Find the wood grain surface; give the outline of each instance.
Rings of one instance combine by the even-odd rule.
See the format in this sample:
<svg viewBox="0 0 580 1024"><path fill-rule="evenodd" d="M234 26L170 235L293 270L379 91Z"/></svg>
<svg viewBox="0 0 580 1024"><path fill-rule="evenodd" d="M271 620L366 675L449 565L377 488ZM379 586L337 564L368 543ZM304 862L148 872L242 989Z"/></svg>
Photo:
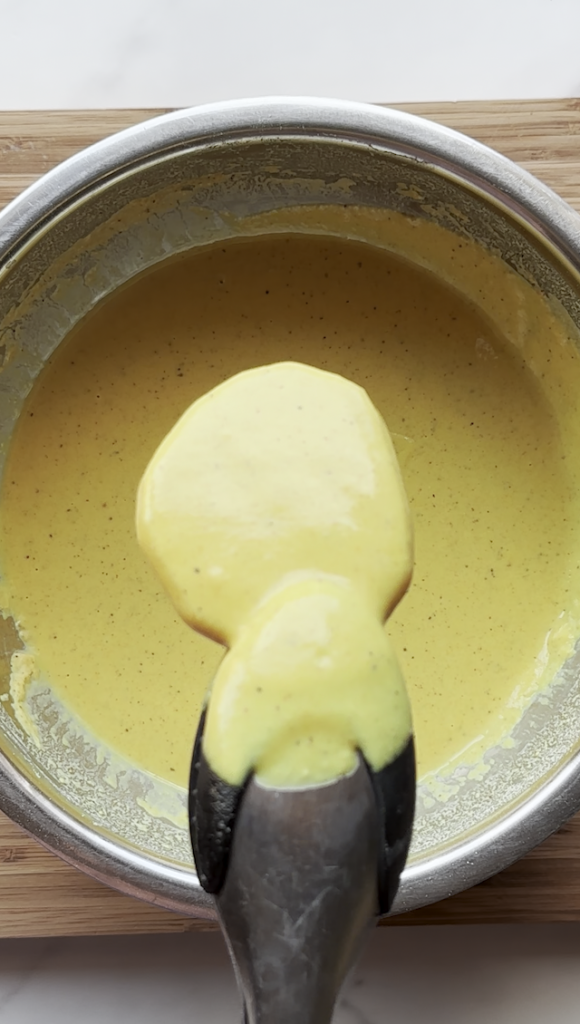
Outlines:
<svg viewBox="0 0 580 1024"><path fill-rule="evenodd" d="M175 932L215 928L208 922L185 918L121 895L84 875L54 857L4 816L0 814L0 937ZM504 922L580 921L580 814L550 839L513 866L471 890L421 910L388 921L387 926L418 924ZM520 102L475 102L403 105L399 108L438 121L490 145L534 173L580 211L580 99ZM164 112L151 110L111 111L35 112L0 112L0 206L4 205L43 173L78 150L114 132Z"/></svg>

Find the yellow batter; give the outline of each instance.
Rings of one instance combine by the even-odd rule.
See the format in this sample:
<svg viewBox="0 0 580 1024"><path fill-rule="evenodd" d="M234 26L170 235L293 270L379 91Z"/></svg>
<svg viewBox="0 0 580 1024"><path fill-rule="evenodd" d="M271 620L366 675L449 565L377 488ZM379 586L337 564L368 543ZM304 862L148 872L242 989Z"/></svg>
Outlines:
<svg viewBox="0 0 580 1024"><path fill-rule="evenodd" d="M229 648L213 683L204 734L204 751L213 770L232 785L241 785L252 770L273 785L293 785L325 782L355 769L357 748L377 772L399 754L411 734L410 708L396 657L382 624L409 584L412 567L412 531L406 498L389 432L362 389L337 375L294 363L281 363L237 375L199 400L181 418L155 454L140 484L136 516L138 537L182 617L191 626L224 642Z"/></svg>
<svg viewBox="0 0 580 1024"><path fill-rule="evenodd" d="M374 247L318 237L272 236L221 244L160 266L107 300L80 324L52 359L30 395L9 453L1 497L2 565L8 594L5 605L19 620L40 674L100 739L152 772L184 785L202 697L221 660L224 648L189 629L172 608L134 538L134 494L150 455L193 400L240 370L289 358L338 372L363 386L393 433L415 526L416 560L413 586L392 617L390 631L411 695L420 774L440 768L468 747L497 740L517 715L519 704L538 684L560 625L569 641L565 619L579 591L578 445L566 443L576 414L567 396L579 393L577 351L545 333L554 319L537 305L503 301L529 286L505 284L506 270L490 263L483 278L488 295L505 307L505 322L520 348L510 345L475 307L434 277ZM417 245L430 240L416 227ZM483 276L473 271L473 293ZM456 249L447 264L457 266Z"/></svg>

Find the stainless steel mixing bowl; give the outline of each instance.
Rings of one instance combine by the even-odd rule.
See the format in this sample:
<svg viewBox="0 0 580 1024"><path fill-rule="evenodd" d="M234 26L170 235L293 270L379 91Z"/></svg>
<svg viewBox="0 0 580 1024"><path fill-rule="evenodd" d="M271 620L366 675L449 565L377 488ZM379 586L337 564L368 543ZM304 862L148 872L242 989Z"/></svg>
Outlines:
<svg viewBox="0 0 580 1024"><path fill-rule="evenodd" d="M254 214L290 207L338 203L389 209L446 225L453 232L481 243L557 303L580 326L580 220L562 200L509 161L457 133L405 114L364 105L316 100L277 99L225 103L174 113L138 126L91 147L46 175L0 214L0 469L25 396L50 353L78 320L105 295L150 265L193 246L244 233L244 222ZM173 814L162 820L147 813L152 782L139 772L102 763L84 740L63 746L60 713L46 689L32 695L43 738L39 749L21 728L7 699L0 702L0 807L57 854L113 887L183 913L213 917L212 903L200 887L192 867L186 831ZM465 780L445 803L420 799L415 841L395 909L407 910L455 893L504 867L548 835L580 807L580 714L578 658L574 656L555 680L546 699L532 704L515 729L512 748L496 751L484 778ZM21 645L13 621L2 621L0 691L8 692L10 654ZM164 794L178 808L183 796L177 792Z"/></svg>

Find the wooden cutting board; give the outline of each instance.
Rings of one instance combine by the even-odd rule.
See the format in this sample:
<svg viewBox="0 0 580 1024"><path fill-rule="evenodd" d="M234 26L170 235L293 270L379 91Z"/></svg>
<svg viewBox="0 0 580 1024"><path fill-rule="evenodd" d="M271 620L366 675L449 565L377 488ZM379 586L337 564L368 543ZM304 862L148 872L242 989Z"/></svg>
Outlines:
<svg viewBox="0 0 580 1024"><path fill-rule="evenodd" d="M6 818L0 814L0 937L192 931L216 926L176 915L123 896L88 878L53 856ZM401 108L440 122L472 136L512 158L547 183L580 212L580 99L524 102L481 102L407 105ZM419 911L389 921L389 926L400 924L565 921L580 920L580 814L563 829L514 866L469 891ZM142 110L136 111L14 112L0 113L0 206L6 203L40 175L80 149L108 135L164 111Z"/></svg>

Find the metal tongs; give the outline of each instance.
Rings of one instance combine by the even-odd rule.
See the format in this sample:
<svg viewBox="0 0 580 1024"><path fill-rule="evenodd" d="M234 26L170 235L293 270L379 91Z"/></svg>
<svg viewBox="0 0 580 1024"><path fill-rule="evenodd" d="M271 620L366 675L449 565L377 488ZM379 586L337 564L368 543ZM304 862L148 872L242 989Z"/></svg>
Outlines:
<svg viewBox="0 0 580 1024"><path fill-rule="evenodd" d="M229 947L243 1001L245 1024L329 1024L341 985L378 915L389 912L410 843L415 797L415 764L412 738L395 761L373 774L360 754L355 771L328 784L304 789L273 789L251 777L243 788L230 787L214 774L204 758L202 748L203 716L193 756L190 789L190 826L195 860L202 886L215 895L219 919Z"/></svg>

